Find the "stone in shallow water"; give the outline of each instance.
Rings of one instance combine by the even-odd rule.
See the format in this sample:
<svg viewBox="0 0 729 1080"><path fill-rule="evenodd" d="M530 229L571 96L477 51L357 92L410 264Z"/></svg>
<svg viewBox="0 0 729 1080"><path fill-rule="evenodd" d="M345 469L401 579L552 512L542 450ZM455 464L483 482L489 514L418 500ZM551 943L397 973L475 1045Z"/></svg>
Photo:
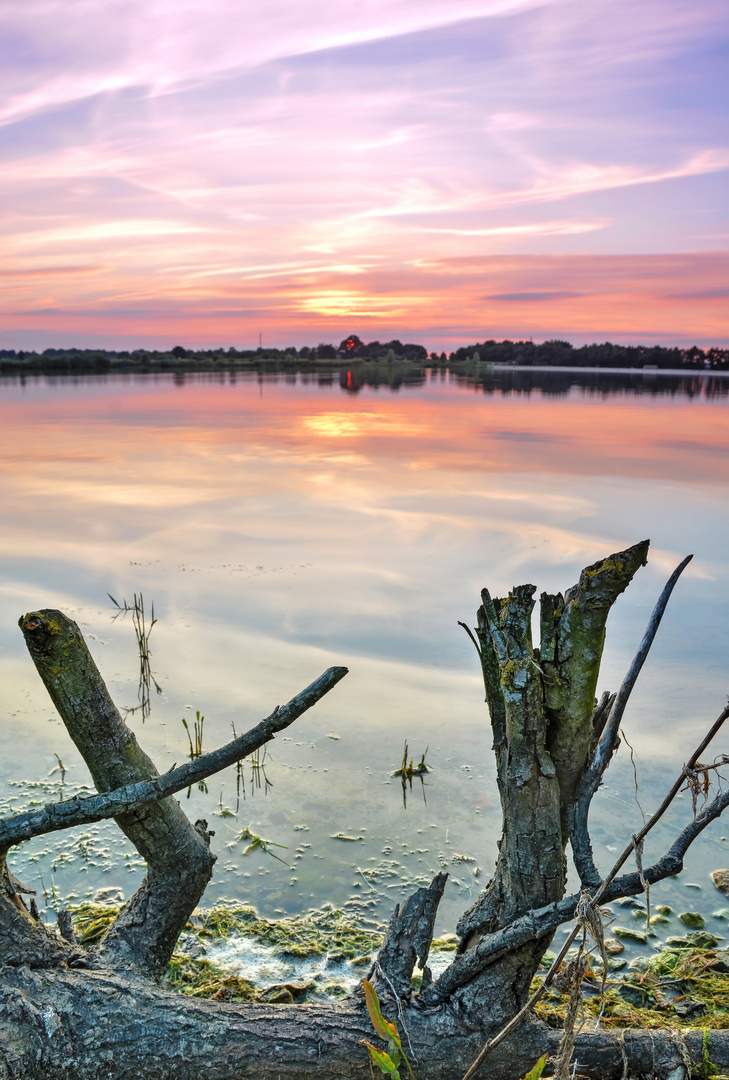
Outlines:
<svg viewBox="0 0 729 1080"><path fill-rule="evenodd" d="M608 955L613 956L618 955L624 952L625 946L615 938L607 938L604 943L605 945L605 950Z"/></svg>
<svg viewBox="0 0 729 1080"><path fill-rule="evenodd" d="M93 899L93 903L106 903L110 902L114 903L123 901L123 895L121 889L117 887L106 887L98 890Z"/></svg>
<svg viewBox="0 0 729 1080"><path fill-rule="evenodd" d="M623 984L618 987L618 992L621 997L631 1005L635 1007L641 1007L646 1005L648 998L648 991L638 985Z"/></svg>
<svg viewBox="0 0 729 1080"><path fill-rule="evenodd" d="M682 922L691 929L696 930L702 930L705 926L705 918L698 912L685 912L678 915Z"/></svg>
<svg viewBox="0 0 729 1080"><path fill-rule="evenodd" d="M294 997L290 990L284 987L283 987L273 989L270 993L264 994L264 1000L272 1004L294 1004Z"/></svg>
<svg viewBox="0 0 729 1080"><path fill-rule="evenodd" d="M701 948L711 949L716 947L719 939L714 935L707 931L698 931L687 935L692 945Z"/></svg>
<svg viewBox="0 0 729 1080"><path fill-rule="evenodd" d="M612 929L615 936L625 941L643 944L647 944L647 936L644 932L630 928L616 926Z"/></svg>
<svg viewBox="0 0 729 1080"><path fill-rule="evenodd" d="M726 895L729 896L729 869L723 868L714 870L710 875L715 886Z"/></svg>
<svg viewBox="0 0 729 1080"><path fill-rule="evenodd" d="M649 968L649 960L645 957L636 957L629 962L628 966L630 970L647 971Z"/></svg>

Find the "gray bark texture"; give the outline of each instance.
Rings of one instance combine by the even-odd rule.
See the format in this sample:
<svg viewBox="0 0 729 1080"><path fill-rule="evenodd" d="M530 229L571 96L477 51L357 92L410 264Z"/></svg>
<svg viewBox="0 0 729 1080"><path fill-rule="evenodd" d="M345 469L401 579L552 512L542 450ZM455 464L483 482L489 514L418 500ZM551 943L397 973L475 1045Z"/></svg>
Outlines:
<svg viewBox="0 0 729 1080"><path fill-rule="evenodd" d="M161 776L115 708L77 626L59 611L29 613L19 621L29 652L72 738L87 763L99 794L20 814L0 822L0 1080L241 1080L245 1077L338 1080L371 1077L367 1055L358 1040L374 1038L361 992L333 1005L237 1005L187 998L157 986L181 931L203 894L214 867L206 822L189 822L173 794L247 755L291 723L347 674L334 667L259 725L218 750ZM589 566L565 595L541 595L539 649L530 640L535 586L521 585L500 601L483 591L475 631L491 724L504 826L493 880L457 925L460 943L452 964L435 980L427 964L437 909L448 879L443 873L396 908L381 948L368 975L379 996L385 1016L396 1021L418 1080L459 1080L483 1046L526 1004L533 974L558 925L573 919L579 896L566 896L566 844L571 840L585 888L599 888L586 830L588 805L616 746L615 695L594 698L609 609L647 557L647 541ZM86 952L75 943L67 920L59 920L60 931L47 927L26 904L21 887L4 865L8 849L32 836L112 815L146 861L147 877L99 943ZM679 1080L702 1055L701 1032L649 1032L580 1035L573 1055L580 1074L600 1080L636 1075ZM479 1076L518 1080L545 1051L554 1052L560 1036L531 1017L484 1062ZM641 892L645 884L677 872L689 843L725 809L729 795L718 795L686 828L660 862L610 881L604 901ZM729 1066L729 1033L712 1033L711 1058L720 1067ZM412 990L415 962L424 973L419 993ZM620 692L620 716L628 694Z"/></svg>

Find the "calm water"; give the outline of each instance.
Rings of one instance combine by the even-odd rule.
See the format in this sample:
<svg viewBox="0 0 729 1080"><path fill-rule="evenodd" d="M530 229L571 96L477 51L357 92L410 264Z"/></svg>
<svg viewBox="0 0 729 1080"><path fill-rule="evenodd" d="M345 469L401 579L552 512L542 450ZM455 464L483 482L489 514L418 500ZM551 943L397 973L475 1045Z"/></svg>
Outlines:
<svg viewBox="0 0 729 1080"><path fill-rule="evenodd" d="M648 812L726 699L729 620L729 380L504 372L477 382L434 375L396 388L359 386L355 379L225 375L7 379L0 384L2 542L0 644L0 764L4 810L57 794L57 754L65 764L67 792L89 779L24 651L16 619L32 607L60 607L79 622L118 706L138 706L136 645L130 618L113 620L111 601L141 592L159 620L151 634L152 668L163 693L152 693L150 717L133 712L128 719L162 771L185 759L189 750L181 718L204 714L204 748L211 749L269 713L332 664L346 664L351 673L330 695L271 746L266 768L270 789L253 788L249 767L238 805L234 769L210 779L207 794L194 790L186 808L214 823L219 861L206 900L247 899L268 914L354 898L364 911L386 916L406 889L446 865L452 875L443 909L443 930L483 886L494 863L499 818L483 693L475 653L456 620L472 621L483 585L499 594L524 581L551 591L573 585L582 566L646 536L653 540L650 561L612 612L600 688L617 688L666 577L686 552L693 552L627 714L624 728L635 750L641 806ZM13 856L18 876L50 896L93 896L100 887L117 886L128 897L143 873L138 860L111 824L35 840ZM593 812L597 854L603 867L640 822L629 755L624 747ZM715 826L693 853L684 875L660 888L680 909L719 905L707 871L728 862L729 821ZM406 742L433 767L423 790L417 782L404 809L397 769ZM272 848L291 868L237 840L243 827L287 848ZM653 856L691 810L685 795L652 843ZM715 751L729 751L729 731Z"/></svg>

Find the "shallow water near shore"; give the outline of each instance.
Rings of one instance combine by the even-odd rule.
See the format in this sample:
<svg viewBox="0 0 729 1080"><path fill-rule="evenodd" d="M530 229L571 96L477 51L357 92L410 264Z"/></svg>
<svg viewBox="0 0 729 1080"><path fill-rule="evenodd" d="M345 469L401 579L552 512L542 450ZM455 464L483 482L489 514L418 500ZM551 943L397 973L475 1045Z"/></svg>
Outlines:
<svg viewBox="0 0 729 1080"><path fill-rule="evenodd" d="M266 716L332 664L346 664L351 673L331 694L274 741L260 770L244 763L245 796L232 769L180 798L193 819L205 816L215 831L216 869L204 903L251 903L269 919L332 904L379 923L416 886L444 867L451 874L437 927L445 933L483 888L493 867L500 820L482 687L472 646L456 621L472 622L483 585L498 595L526 580L549 592L572 585L583 566L648 535L653 539L650 560L612 612L599 690L618 687L665 579L686 552L696 553L676 592L623 724L634 753L640 807L627 743L611 766L592 813L596 856L605 870L659 800L727 698L729 401L706 377L621 383L569 374L457 379L434 372L396 389L298 376L153 376L0 380L0 494L5 516L0 573L0 761L2 813L74 793L90 781L25 653L16 620L25 610L57 606L78 621L115 700L161 771L187 759L189 746L182 722L204 714L203 749L211 749ZM143 863L111 822L37 839L15 851L10 864L23 882L36 889L48 919L58 903L91 898L103 887L130 896L143 874ZM718 822L693 846L683 875L655 887L652 902L707 915L725 903L708 876L712 868L728 865L729 822ZM107 594L129 601L140 592L158 620L149 639L154 677L148 717L139 709L137 648L130 616L119 617ZM691 798L684 793L652 836L645 857L658 857L691 813ZM416 762L424 751L431 771L404 794L396 770L406 741ZM277 846L246 851L245 829Z"/></svg>

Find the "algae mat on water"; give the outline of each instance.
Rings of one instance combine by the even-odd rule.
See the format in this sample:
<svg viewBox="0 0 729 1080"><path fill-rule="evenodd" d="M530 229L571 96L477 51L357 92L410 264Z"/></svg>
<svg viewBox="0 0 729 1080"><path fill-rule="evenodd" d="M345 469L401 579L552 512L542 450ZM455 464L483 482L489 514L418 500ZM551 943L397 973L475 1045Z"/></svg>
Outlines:
<svg viewBox="0 0 729 1080"><path fill-rule="evenodd" d="M192 996L236 1000L296 1001L337 998L345 995L359 979L382 941L384 927L358 925L330 904L300 916L269 920L261 918L253 907L245 906L223 906L194 913L180 939L163 981L169 988ZM84 902L72 910L74 928L81 944L88 946L99 940L118 912L118 906Z"/></svg>
<svg viewBox="0 0 729 1080"><path fill-rule="evenodd" d="M618 978L608 976L602 995L602 970L597 962L588 968L582 985L583 995L582 1008L585 1021L595 1023L599 1017L601 1026L611 1028L653 1028L680 1027L729 1029L729 953L715 949L693 947L689 940L683 947L665 949L650 958L641 957L634 960L628 970ZM569 993L552 987L535 1006L535 1013L552 1027L562 1027L569 1002ZM532 983L535 990L541 980L538 975Z"/></svg>

